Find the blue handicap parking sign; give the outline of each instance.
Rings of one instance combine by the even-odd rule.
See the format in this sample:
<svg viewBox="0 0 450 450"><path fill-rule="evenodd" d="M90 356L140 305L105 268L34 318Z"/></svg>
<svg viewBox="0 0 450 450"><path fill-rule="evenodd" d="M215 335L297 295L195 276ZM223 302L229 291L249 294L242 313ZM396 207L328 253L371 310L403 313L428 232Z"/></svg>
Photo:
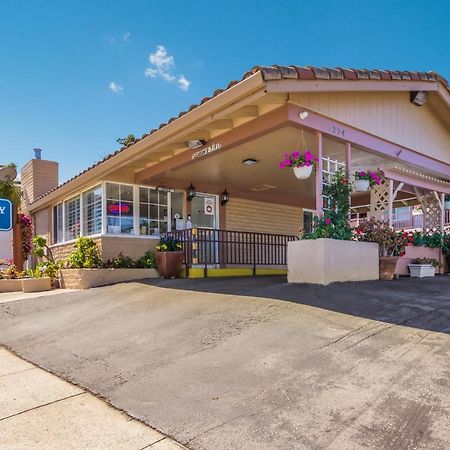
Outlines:
<svg viewBox="0 0 450 450"><path fill-rule="evenodd" d="M6 199L0 199L0 231L7 231L11 230L13 226L13 222L12 205L11 201Z"/></svg>

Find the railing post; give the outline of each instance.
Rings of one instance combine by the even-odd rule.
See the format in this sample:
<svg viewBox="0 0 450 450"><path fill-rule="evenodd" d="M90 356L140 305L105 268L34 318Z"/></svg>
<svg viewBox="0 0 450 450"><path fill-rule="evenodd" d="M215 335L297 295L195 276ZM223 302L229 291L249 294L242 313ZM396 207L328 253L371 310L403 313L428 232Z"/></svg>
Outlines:
<svg viewBox="0 0 450 450"><path fill-rule="evenodd" d="M322 171L323 157L323 138L321 132L317 131L316 135L317 149L317 153L316 174L315 184L316 186L316 215L321 218L323 214L323 175Z"/></svg>

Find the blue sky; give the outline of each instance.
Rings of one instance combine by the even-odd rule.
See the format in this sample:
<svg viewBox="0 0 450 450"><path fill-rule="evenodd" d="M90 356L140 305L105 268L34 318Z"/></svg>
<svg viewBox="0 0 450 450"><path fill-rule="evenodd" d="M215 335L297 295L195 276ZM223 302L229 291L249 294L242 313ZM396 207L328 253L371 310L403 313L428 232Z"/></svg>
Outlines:
<svg viewBox="0 0 450 450"><path fill-rule="evenodd" d="M33 147L42 147L44 158L60 161L60 181L65 180L117 148L116 138L132 133L139 136L236 78L254 65L285 64L397 69L402 70L434 70L450 78L450 2L446 0L428 2L413 0L385 0L235 1L126 0L121 1L75 0L32 1L2 0L0 4L0 163L14 162L21 165L31 158Z"/></svg>

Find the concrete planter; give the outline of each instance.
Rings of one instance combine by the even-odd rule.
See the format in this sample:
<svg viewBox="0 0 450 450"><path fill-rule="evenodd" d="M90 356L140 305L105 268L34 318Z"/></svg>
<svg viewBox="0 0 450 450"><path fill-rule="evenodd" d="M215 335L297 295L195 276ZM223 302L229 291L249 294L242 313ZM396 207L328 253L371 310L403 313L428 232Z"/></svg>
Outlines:
<svg viewBox="0 0 450 450"><path fill-rule="evenodd" d="M60 284L62 288L79 289L84 289L113 284L121 282L153 278L158 278L159 276L158 272L154 269L140 269L132 268L126 269L116 268L108 268L104 269L60 269Z"/></svg>
<svg viewBox="0 0 450 450"><path fill-rule="evenodd" d="M379 253L378 244L374 243L328 239L319 239L315 240L305 240L288 242L287 258L288 270L288 281L298 283L313 283L325 285L334 282L352 281L375 280L379 279Z"/></svg>
<svg viewBox="0 0 450 450"><path fill-rule="evenodd" d="M409 275L408 265L412 264L415 259L422 258L430 258L438 260L441 260L440 249L438 248L432 248L421 246L408 245L405 251L405 255L399 258L396 268L396 275Z"/></svg>
<svg viewBox="0 0 450 450"><path fill-rule="evenodd" d="M3 292L15 292L22 291L22 280L20 279L0 279L0 293Z"/></svg>
<svg viewBox="0 0 450 450"><path fill-rule="evenodd" d="M383 256L379 258L379 276L380 280L394 280L396 272L396 268L399 258L394 256Z"/></svg>
<svg viewBox="0 0 450 450"><path fill-rule="evenodd" d="M179 275L183 261L184 256L183 252L179 251L169 252L163 252L159 251L155 253L156 257L156 261L159 272L164 278L169 278L176 277Z"/></svg>
<svg viewBox="0 0 450 450"><path fill-rule="evenodd" d="M35 292L48 291L52 289L51 278L47 277L41 278L26 278L22 280L23 292Z"/></svg>
<svg viewBox="0 0 450 450"><path fill-rule="evenodd" d="M411 264L409 265L408 265L410 272L410 276L413 277L419 278L430 277L434 277L435 275L435 271L436 271L434 266L430 264Z"/></svg>

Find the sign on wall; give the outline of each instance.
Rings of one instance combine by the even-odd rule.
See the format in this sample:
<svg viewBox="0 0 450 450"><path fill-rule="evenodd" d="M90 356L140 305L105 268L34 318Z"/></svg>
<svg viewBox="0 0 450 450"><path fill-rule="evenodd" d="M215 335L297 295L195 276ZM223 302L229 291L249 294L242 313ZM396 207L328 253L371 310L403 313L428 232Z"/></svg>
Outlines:
<svg viewBox="0 0 450 450"><path fill-rule="evenodd" d="M214 215L215 213L215 199L210 197L205 197L204 200L204 214L207 215Z"/></svg>
<svg viewBox="0 0 450 450"><path fill-rule="evenodd" d="M9 231L11 230L13 226L13 222L12 205L11 201L6 199L0 199L0 231Z"/></svg>

